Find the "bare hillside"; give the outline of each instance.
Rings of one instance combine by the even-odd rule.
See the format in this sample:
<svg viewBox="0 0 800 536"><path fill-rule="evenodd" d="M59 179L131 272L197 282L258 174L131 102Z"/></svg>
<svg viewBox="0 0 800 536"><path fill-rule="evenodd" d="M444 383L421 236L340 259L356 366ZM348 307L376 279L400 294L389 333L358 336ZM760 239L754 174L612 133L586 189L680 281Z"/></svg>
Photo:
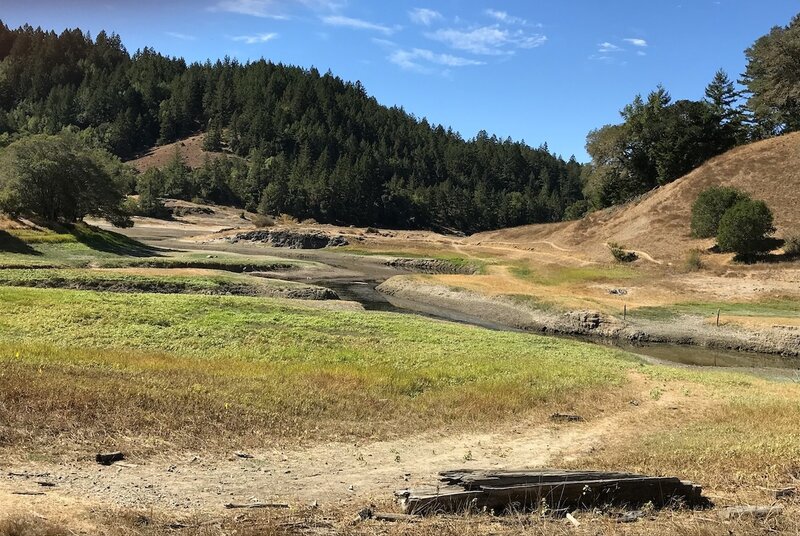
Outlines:
<svg viewBox="0 0 800 536"><path fill-rule="evenodd" d="M139 171L143 172L151 168L161 168L167 165L173 159L175 152L177 146L180 149L181 155L185 164L192 169L202 166L206 158L214 159L226 156L226 153L205 151L202 147L205 136L205 134L198 134L176 142L151 148L148 152L141 156L128 162Z"/></svg>
<svg viewBox="0 0 800 536"><path fill-rule="evenodd" d="M541 225L531 225L477 234L470 238L471 242L502 242L525 248L531 248L543 243L573 250L590 258L608 258L607 242L617 242L629 248L644 252L657 259L670 260L683 257L689 249L713 246L713 240L697 240L690 237L691 206L701 191L711 186L722 185L738 188L767 203L774 212L778 237L800 232L800 133L794 133L737 148L715 158L677 181L657 189L628 204L594 213L579 221Z"/></svg>

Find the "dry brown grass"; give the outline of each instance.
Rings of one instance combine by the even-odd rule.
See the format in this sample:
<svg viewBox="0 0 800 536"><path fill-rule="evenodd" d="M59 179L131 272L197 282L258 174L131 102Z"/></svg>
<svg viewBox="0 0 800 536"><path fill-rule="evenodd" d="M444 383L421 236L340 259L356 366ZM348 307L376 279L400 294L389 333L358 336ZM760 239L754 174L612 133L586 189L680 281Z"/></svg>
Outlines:
<svg viewBox="0 0 800 536"><path fill-rule="evenodd" d="M800 132L787 135L736 148L711 160L677 181L653 191L626 205L597 212L577 221L545 225L526 226L478 234L470 238L470 243L505 242L524 247L535 243L551 241L585 258L598 261L606 260L608 253L604 244L610 241L624 243L632 249L644 251L656 258L678 262L688 249L708 249L714 241L691 239L689 226L691 206L700 192L711 186L725 185L746 191L755 198L764 200L774 213L778 236L785 236L800 230L800 207L796 202L800 184Z"/></svg>

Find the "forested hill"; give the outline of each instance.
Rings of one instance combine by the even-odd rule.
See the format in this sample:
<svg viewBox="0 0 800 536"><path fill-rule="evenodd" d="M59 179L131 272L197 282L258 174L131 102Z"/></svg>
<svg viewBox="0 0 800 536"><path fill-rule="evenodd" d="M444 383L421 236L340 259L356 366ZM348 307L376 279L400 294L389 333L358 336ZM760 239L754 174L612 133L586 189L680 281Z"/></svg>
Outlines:
<svg viewBox="0 0 800 536"><path fill-rule="evenodd" d="M129 55L118 36L101 33L94 38L76 29L57 34L26 26L13 30L0 23L0 143L6 145L18 138L37 133L55 134L67 127L80 130L81 139L127 158L154 144L169 142L199 131L207 131L206 149L225 149L246 158L211 162L203 170L181 171L178 178L155 174L148 185L160 194L235 204L267 213L281 213L328 222L399 227L450 227L470 232L520 224L561 220L570 207L584 207L580 163L552 155L545 146L538 148L482 134L465 141L456 132L415 118L399 108L381 106L359 82L351 83L326 73L262 61L244 64L229 59L199 64L164 56L148 48Z"/></svg>

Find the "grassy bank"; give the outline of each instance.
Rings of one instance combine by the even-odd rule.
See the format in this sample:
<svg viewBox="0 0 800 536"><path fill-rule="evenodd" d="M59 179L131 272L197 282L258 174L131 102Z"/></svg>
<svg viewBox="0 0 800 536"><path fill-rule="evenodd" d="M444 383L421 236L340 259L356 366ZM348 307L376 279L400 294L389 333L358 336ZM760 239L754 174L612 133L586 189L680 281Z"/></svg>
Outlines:
<svg viewBox="0 0 800 536"><path fill-rule="evenodd" d="M503 333L398 314L326 311L263 299L185 295L120 294L0 287L0 407L3 445L65 441L73 445L104 438L153 437L183 445L199 436L214 442L237 438L245 443L308 438L365 437L405 434L448 425L492 421L551 407L568 400L590 400L594 392L623 385L632 362L623 353L580 343L513 333Z"/></svg>

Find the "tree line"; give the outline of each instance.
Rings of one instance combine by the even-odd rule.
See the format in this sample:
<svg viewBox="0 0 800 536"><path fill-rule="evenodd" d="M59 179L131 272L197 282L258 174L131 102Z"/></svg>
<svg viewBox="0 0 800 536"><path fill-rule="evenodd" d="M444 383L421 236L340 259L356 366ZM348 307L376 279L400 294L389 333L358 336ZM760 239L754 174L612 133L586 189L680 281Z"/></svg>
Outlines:
<svg viewBox="0 0 800 536"><path fill-rule="evenodd" d="M775 27L745 51L748 66L737 84L722 70L718 71L706 88L704 98L698 101L684 100L673 101L667 90L660 86L645 97L638 96L621 111L622 123L597 128L588 135L586 148L592 160L584 169L584 193L588 201L587 208L601 208L625 202L658 186L666 184L682 176L711 158L739 145L800 129L800 14L785 27Z"/></svg>
<svg viewBox="0 0 800 536"><path fill-rule="evenodd" d="M285 213L326 222L413 228L428 227L453 228L469 232L528 223L560 220L573 204L582 200L581 165L573 158L567 161L551 153L546 146L535 147L482 133L466 141L458 133L410 115L401 108L381 106L359 82L349 83L331 74L259 60L243 64L228 58L213 62L187 64L183 59L166 57L147 47L129 55L118 36L101 32L94 39L77 29L57 34L26 26L14 30L0 25L0 145L37 133L55 135L65 129L74 129L88 146L101 147L123 159L155 144L170 142L199 131L207 131L205 149L227 151L244 158L215 161L195 172L173 170L144 180L161 195L227 203L267 213Z"/></svg>
<svg viewBox="0 0 800 536"><path fill-rule="evenodd" d="M157 208L157 198L165 196L229 204L268 214L284 213L325 222L407 228L451 228L468 232L581 217L587 211L621 203L681 176L708 159L742 143L800 129L800 16L787 26L774 28L746 51L748 66L738 86L723 72L716 73L702 101L674 100L662 86L645 97L637 96L621 113L623 122L591 131L586 142L592 162L585 165L553 155L545 145L536 148L481 132L472 140L394 107L381 106L359 82L346 82L332 74L261 60L244 64L230 58L193 64L145 48L130 55L117 35L102 32L94 38L78 29L57 33L27 26L11 29L0 21L0 143L7 165L0 169L0 209L24 211L25 195L13 191L36 177L40 169L26 168L21 155L37 154L29 144L47 144L76 158L99 158L93 170L104 169L119 197L137 192ZM210 159L199 169L189 170L176 157L168 167L135 178L116 164L156 144L170 142L200 131L206 132L205 149L226 152L242 158ZM110 215L109 198L104 198L102 211ZM61 172L54 182L73 180ZM60 218L78 218L80 214L64 213ZM78 206L67 199L56 206Z"/></svg>

